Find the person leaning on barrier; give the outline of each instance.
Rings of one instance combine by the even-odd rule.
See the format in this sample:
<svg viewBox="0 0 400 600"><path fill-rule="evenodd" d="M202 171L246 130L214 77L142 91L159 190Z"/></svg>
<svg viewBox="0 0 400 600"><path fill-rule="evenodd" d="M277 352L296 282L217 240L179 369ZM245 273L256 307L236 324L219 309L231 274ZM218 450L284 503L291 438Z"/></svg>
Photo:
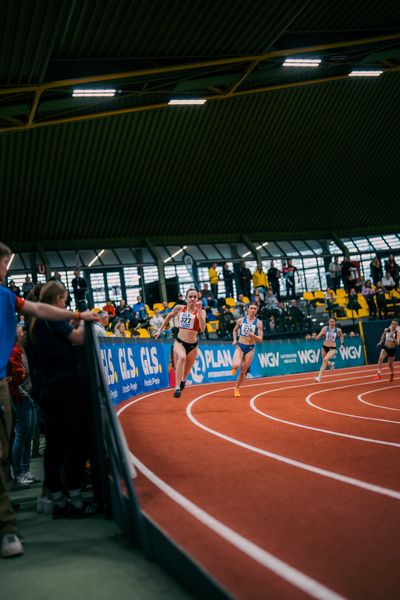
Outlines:
<svg viewBox="0 0 400 600"><path fill-rule="evenodd" d="M45 319L51 321L66 321L74 317L79 321L80 319L92 321L96 320L97 316L89 312L82 313L78 311L72 313L64 308L31 302L18 297L4 286L0 284L0 422L0 555L5 558L23 554L23 547L19 538L16 533L16 516L11 504L8 487L9 461L9 442L11 434L12 420L10 393L6 379L7 366L16 337L16 313L33 316L39 319ZM7 274L7 269L12 253L8 247L0 242L0 281L4 281Z"/></svg>

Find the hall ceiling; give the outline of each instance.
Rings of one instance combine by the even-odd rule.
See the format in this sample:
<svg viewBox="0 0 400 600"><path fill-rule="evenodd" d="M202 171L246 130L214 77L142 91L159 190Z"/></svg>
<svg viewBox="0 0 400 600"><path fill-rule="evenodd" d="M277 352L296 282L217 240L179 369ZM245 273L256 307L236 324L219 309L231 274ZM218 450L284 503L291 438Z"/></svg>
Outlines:
<svg viewBox="0 0 400 600"><path fill-rule="evenodd" d="M0 219L0 239L19 249L29 249L38 243L46 247L131 245L143 239L184 241L209 239L232 240L246 236L265 239L400 231L399 173L400 3L387 1L256 1L89 1L39 2L35 0L5 1L0 4L0 201L4 218ZM114 98L75 98L72 91L83 88L115 88ZM287 58L321 58L318 68L283 68ZM204 106L168 106L170 98L207 98ZM353 69L383 70L380 78L348 77Z"/></svg>

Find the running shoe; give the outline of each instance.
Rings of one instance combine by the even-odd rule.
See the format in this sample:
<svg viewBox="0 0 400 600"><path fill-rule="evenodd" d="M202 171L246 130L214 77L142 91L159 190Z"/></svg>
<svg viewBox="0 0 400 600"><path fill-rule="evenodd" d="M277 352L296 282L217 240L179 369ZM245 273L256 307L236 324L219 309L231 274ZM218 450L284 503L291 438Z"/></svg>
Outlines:
<svg viewBox="0 0 400 600"><path fill-rule="evenodd" d="M176 398L180 398L181 396L181 390L179 389L175 389L173 397Z"/></svg>
<svg viewBox="0 0 400 600"><path fill-rule="evenodd" d="M14 533L10 533L3 536L1 543L1 549L0 553L2 558L9 558L24 554L24 550L21 542L18 536Z"/></svg>
<svg viewBox="0 0 400 600"><path fill-rule="evenodd" d="M315 381L319 383L321 380L321 376L318 375L315 379Z"/></svg>
<svg viewBox="0 0 400 600"><path fill-rule="evenodd" d="M374 378L374 380L380 380L382 376L379 372Z"/></svg>
<svg viewBox="0 0 400 600"><path fill-rule="evenodd" d="M236 374L237 370L236 368L232 368L231 373L231 375L235 376L234 375Z"/></svg>
<svg viewBox="0 0 400 600"><path fill-rule="evenodd" d="M331 366L330 369L333 370L335 369L335 362L331 362Z"/></svg>
<svg viewBox="0 0 400 600"><path fill-rule="evenodd" d="M180 384L180 390L183 391L185 387L186 383L186 380L182 380Z"/></svg>
<svg viewBox="0 0 400 600"><path fill-rule="evenodd" d="M240 393L239 389L235 387L234 390L234 397L240 397Z"/></svg>

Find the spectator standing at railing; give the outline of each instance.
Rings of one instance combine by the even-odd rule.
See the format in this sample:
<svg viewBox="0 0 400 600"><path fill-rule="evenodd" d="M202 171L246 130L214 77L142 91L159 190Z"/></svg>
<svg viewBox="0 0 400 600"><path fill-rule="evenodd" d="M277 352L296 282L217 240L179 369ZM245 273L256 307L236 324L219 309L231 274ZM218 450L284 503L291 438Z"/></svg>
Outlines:
<svg viewBox="0 0 400 600"><path fill-rule="evenodd" d="M33 290L34 286L34 284L31 279L29 275L28 274L25 278L25 280L22 286L22 294L25 299L27 299L29 293Z"/></svg>
<svg viewBox="0 0 400 600"><path fill-rule="evenodd" d="M24 551L20 540L16 533L16 516L11 503L8 487L9 461L9 443L11 435L12 422L11 401L9 389L6 379L7 366L15 340L15 330L16 324L15 313L34 316L38 319L45 319L53 321L69 320L74 313L56 306L41 305L18 297L4 286L0 285L0 421L0 556L6 558L21 555ZM12 254L11 250L0 242L0 282L4 280L7 274L7 267ZM92 313L85 313L81 315L78 311L74 316L87 320L96 320L97 316Z"/></svg>
<svg viewBox="0 0 400 600"><path fill-rule="evenodd" d="M329 271L331 282L331 287L335 293L340 286L341 268L338 261L339 260L338 256L335 256L329 265Z"/></svg>
<svg viewBox="0 0 400 600"><path fill-rule="evenodd" d="M280 296L280 279L281 273L278 268L274 266L274 262L275 261L271 260L270 267L267 273L267 278L270 285L273 293L278 300Z"/></svg>
<svg viewBox="0 0 400 600"><path fill-rule="evenodd" d="M388 292L379 280L376 285L375 293L375 297L378 311L378 318L383 320L383 318L387 319L388 317L387 305L385 295Z"/></svg>
<svg viewBox="0 0 400 600"><path fill-rule="evenodd" d="M233 272L229 267L228 263L224 263L223 268L223 278L225 286L225 291L226 297L234 298L233 297L233 286L234 274Z"/></svg>
<svg viewBox="0 0 400 600"><path fill-rule="evenodd" d="M362 294L366 301L368 306L369 312L369 319L375 319L377 315L377 308L374 297L375 293L372 287L371 280L368 279L365 283L362 288Z"/></svg>
<svg viewBox="0 0 400 600"><path fill-rule="evenodd" d="M117 321L114 327L113 333L115 337L120 337L124 338L127 337L126 332L125 326L123 322L121 321Z"/></svg>
<svg viewBox="0 0 400 600"><path fill-rule="evenodd" d="M16 296L21 296L21 292L20 288L16 285L14 280L10 280L8 287L12 293L13 292Z"/></svg>
<svg viewBox="0 0 400 600"><path fill-rule="evenodd" d="M87 301L87 295L88 285L85 279L80 276L80 270L76 269L74 272L75 277L72 279L71 284L73 289L73 293L76 305L76 308L80 311L84 311L88 308Z"/></svg>
<svg viewBox="0 0 400 600"><path fill-rule="evenodd" d="M400 268L396 261L395 262L394 256L395 255L391 254L385 264L385 270L389 272L394 281L395 288L399 288L399 276Z"/></svg>
<svg viewBox="0 0 400 600"><path fill-rule="evenodd" d="M344 286L345 291L348 293L351 287L350 282L352 276L351 269L352 265L349 257L344 257L344 258L341 264L341 275Z"/></svg>
<svg viewBox="0 0 400 600"><path fill-rule="evenodd" d="M252 275L250 269L246 267L246 263L243 261L240 268L239 275L239 286L240 290L244 297L247 297L250 302L251 293L251 289Z"/></svg>
<svg viewBox="0 0 400 600"><path fill-rule="evenodd" d="M292 259L288 259L287 265L283 267L283 275L285 279L286 286L286 290L287 298L296 298L296 290L295 288L296 284L295 277L297 274L297 281L299 284L300 280L298 273L298 269L292 263Z"/></svg>
<svg viewBox="0 0 400 600"><path fill-rule="evenodd" d="M268 286L268 282L267 277L264 271L263 272L262 264L257 264L257 268L253 274L254 299L255 302L257 303L256 295L258 295L261 303L263 303L265 298Z"/></svg>
<svg viewBox="0 0 400 600"><path fill-rule="evenodd" d="M211 289L212 294L215 299L218 299L218 282L220 278L219 275L216 270L218 265L216 264L218 263L213 263L209 268L208 270L209 278Z"/></svg>
<svg viewBox="0 0 400 600"><path fill-rule="evenodd" d="M370 275L372 279L374 287L375 286L376 286L379 281L381 281L383 274L383 269L381 261L377 255L376 255L370 264Z"/></svg>
<svg viewBox="0 0 400 600"><path fill-rule="evenodd" d="M152 336L153 338L156 332L157 333L161 327L164 321L164 319L160 313L160 311L157 307L154 311L154 315L150 320L150 332ZM166 338L169 334L169 329L166 328L162 333L162 337Z"/></svg>

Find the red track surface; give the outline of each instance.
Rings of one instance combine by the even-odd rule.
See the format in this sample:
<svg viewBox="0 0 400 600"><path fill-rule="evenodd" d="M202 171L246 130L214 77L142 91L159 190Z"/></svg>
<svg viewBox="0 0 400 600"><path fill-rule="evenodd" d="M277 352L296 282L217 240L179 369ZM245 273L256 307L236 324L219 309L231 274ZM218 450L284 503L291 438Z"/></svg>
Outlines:
<svg viewBox="0 0 400 600"><path fill-rule="evenodd" d="M246 381L241 390L241 398L232 398L232 384L199 385L187 388L178 401L169 389L133 399L118 408L123 428L140 472L136 484L142 508L182 547L235 597L245 599L305 598L398 599L400 591L400 367L397 363L397 380L390 385L386 371L382 381L373 381L375 367L360 367L329 372L318 385L312 373Z"/></svg>

